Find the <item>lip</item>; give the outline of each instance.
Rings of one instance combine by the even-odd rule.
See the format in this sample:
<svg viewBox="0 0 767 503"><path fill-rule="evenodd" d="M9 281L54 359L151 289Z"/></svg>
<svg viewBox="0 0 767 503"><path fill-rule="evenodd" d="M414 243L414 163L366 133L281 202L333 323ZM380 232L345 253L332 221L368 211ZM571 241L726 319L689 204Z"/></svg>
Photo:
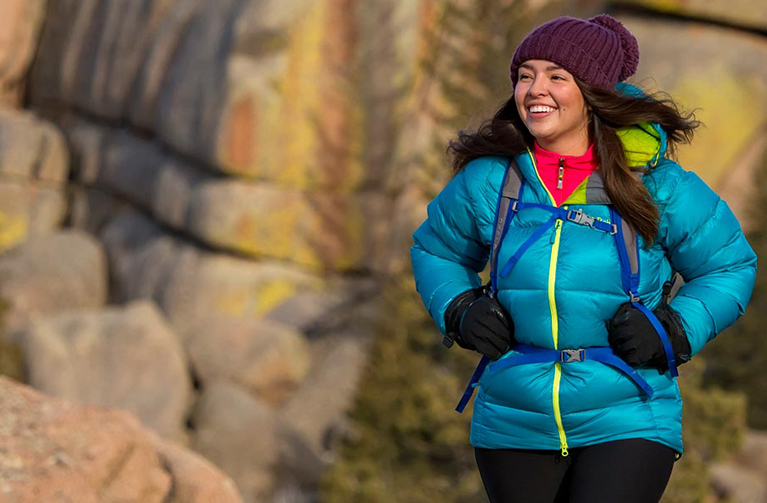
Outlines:
<svg viewBox="0 0 767 503"><path fill-rule="evenodd" d="M529 119L535 120L538 119L544 119L550 116L555 112L556 112L556 109L550 112L536 112L534 113L529 111L529 108L527 112L527 114Z"/></svg>

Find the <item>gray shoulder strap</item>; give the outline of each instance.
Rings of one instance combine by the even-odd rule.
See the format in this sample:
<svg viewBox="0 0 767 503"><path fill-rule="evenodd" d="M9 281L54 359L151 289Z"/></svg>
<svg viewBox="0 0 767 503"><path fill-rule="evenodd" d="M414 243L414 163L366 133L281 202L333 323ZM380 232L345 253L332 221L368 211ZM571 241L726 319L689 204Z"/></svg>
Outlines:
<svg viewBox="0 0 767 503"><path fill-rule="evenodd" d="M504 177L504 183L501 192L501 197L496 218L496 223L494 231L493 240L491 251L491 274L493 274L497 266L497 252L503 232L511 203L511 201L519 198L523 177L520 169L515 159L512 157Z"/></svg>

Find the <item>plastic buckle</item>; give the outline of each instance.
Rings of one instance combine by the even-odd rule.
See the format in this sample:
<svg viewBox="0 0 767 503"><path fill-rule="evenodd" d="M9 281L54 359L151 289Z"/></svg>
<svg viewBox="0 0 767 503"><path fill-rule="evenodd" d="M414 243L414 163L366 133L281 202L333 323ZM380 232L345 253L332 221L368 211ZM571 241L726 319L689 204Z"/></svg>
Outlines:
<svg viewBox="0 0 767 503"><path fill-rule="evenodd" d="M579 362L585 360L585 351L582 349L564 349L560 351L560 360L564 363Z"/></svg>
<svg viewBox="0 0 767 503"><path fill-rule="evenodd" d="M642 303L642 302L639 296L633 292L631 291L629 291L630 298L630 302L635 303Z"/></svg>
<svg viewBox="0 0 767 503"><path fill-rule="evenodd" d="M445 347L449 349L450 348L454 345L454 337L450 337L450 335L448 335L443 337L442 343Z"/></svg>
<svg viewBox="0 0 767 503"><path fill-rule="evenodd" d="M517 199L513 199L515 200L512 200L511 209L512 211L517 212L518 210L517 206L519 201Z"/></svg>
<svg viewBox="0 0 767 503"><path fill-rule="evenodd" d="M610 233L610 235L616 235L618 232L618 228L616 224L612 224L612 230Z"/></svg>
<svg viewBox="0 0 767 503"><path fill-rule="evenodd" d="M595 218L583 213L582 209L579 208L577 211L569 210L567 214L567 220L568 220L581 225L585 225L592 228L594 227ZM575 216L571 216L573 213Z"/></svg>

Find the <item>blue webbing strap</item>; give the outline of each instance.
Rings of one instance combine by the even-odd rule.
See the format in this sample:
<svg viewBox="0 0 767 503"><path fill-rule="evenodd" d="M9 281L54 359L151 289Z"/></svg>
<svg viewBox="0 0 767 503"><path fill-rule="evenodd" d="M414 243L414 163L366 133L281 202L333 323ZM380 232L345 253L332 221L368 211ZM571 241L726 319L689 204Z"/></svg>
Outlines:
<svg viewBox="0 0 767 503"><path fill-rule="evenodd" d="M490 360L487 356L482 356L482 357L475 370L460 400L455 409L457 412L462 413L469 401L473 393L475 388Z"/></svg>
<svg viewBox="0 0 767 503"><path fill-rule="evenodd" d="M638 291L639 281L639 271L633 274L631 270L631 264L628 256L628 252L626 244L626 236L623 227L622 219L616 210L611 205L610 209L611 219L618 229L615 235L616 245L618 252L621 271L621 277L624 290L628 293L632 300L638 298L636 295ZM638 250L638 247L634 246L635 250Z"/></svg>
<svg viewBox="0 0 767 503"><path fill-rule="evenodd" d="M677 378L678 374L677 365L675 359L673 348L667 333L662 325L655 315L645 306L637 302L632 302L633 306L645 314L657 332L661 340L666 357L668 366L672 376Z"/></svg>
<svg viewBox="0 0 767 503"><path fill-rule="evenodd" d="M509 259L500 273L501 277L506 277L517 262L526 251L549 229L553 226L558 216L555 212L544 224L543 224L537 228L535 232L531 235L529 237Z"/></svg>
<svg viewBox="0 0 767 503"><path fill-rule="evenodd" d="M641 302L638 296L639 273L631 274L631 267L627 247L627 238L624 232L621 218L613 207L610 207L611 218L617 226L618 231L615 237L619 255L619 260L621 267L621 275L624 289L631 299L632 306L638 309L646 316L653 326L661 339L670 372L673 377L678 377L678 371L672 346L668 335L660 322L654 314L645 306ZM635 240L634 250L637 254L636 263L639 263L638 251L639 247Z"/></svg>
<svg viewBox="0 0 767 503"><path fill-rule="evenodd" d="M628 376L648 397L652 397L654 392L651 386L641 376L638 372L613 353L612 349L608 347L602 347L584 348L576 350L557 350L540 348L523 344L519 344L513 349L521 354L509 357L490 364L490 371L497 372L515 366L533 363L557 362L568 363L590 360L596 361L614 367Z"/></svg>

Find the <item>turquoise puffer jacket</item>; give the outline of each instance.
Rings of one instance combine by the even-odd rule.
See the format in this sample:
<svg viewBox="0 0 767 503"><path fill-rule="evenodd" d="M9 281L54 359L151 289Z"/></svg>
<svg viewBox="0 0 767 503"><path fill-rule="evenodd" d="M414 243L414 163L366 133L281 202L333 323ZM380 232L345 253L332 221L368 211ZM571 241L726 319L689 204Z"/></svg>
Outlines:
<svg viewBox="0 0 767 503"><path fill-rule="evenodd" d="M495 370L491 362L478 384L471 429L471 444L484 448L563 449L629 438L642 438L662 443L681 453L683 449L681 429L682 403L675 378L650 368L638 371L654 390L650 399L625 374L596 360L570 363L536 363ZM681 315L693 354L744 313L755 282L756 257L728 206L698 177L665 157L665 134L660 128L648 126L628 128L620 133L631 164L651 168L642 180L659 207L661 217L657 238L649 248L640 237L640 299L652 310L660 300L663 284L677 270L686 281L670 305ZM608 346L606 323L628 298L622 286L616 239L605 232L561 220L532 245L506 277L498 277L498 300L513 317L517 342L550 349ZM484 157L470 162L428 206L428 219L416 230L411 255L417 290L440 331L445 334L444 312L452 300L462 292L482 285L478 273L485 269L491 245L496 206L508 158ZM498 271L515 251L551 214L544 210L529 208L517 212L499 249ZM531 152L516 157L526 182L521 201L554 204L539 176ZM562 204L569 209L583 208L583 212L609 223L609 206L589 203L589 187L600 186L598 170ZM501 358L517 355L513 349Z"/></svg>

